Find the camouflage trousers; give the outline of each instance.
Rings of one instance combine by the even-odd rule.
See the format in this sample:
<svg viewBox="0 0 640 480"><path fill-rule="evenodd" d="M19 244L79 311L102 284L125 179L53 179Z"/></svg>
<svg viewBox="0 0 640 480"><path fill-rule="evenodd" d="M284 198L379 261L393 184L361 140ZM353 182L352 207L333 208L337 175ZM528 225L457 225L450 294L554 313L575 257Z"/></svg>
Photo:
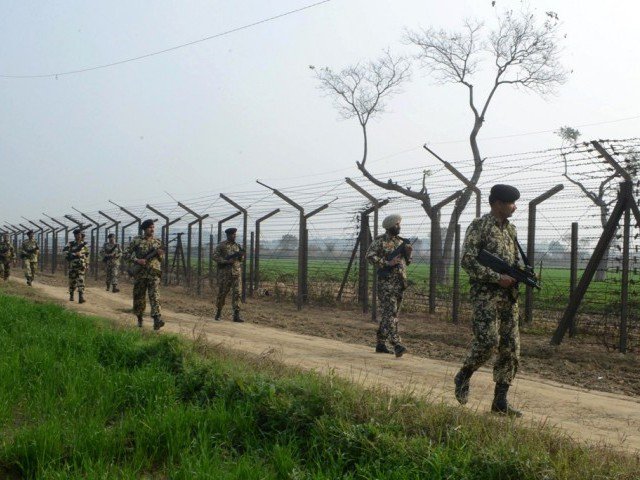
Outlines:
<svg viewBox="0 0 640 480"><path fill-rule="evenodd" d="M486 291L475 296L472 288L471 297L473 308L473 339L470 351L462 367L475 371L489 359L497 347L497 356L493 370L493 378L496 383L503 383L510 384L514 378L518 369L520 352L520 343L518 319L518 305L506 290L487 293Z"/></svg>
<svg viewBox="0 0 640 480"><path fill-rule="evenodd" d="M79 293L84 293L85 287L85 280L86 268L70 268L68 274L68 282L69 292L72 293L77 289Z"/></svg>
<svg viewBox="0 0 640 480"><path fill-rule="evenodd" d="M151 308L151 316L161 315L160 296L159 290L160 280L160 276L144 276L142 277L135 278L133 290L133 313L137 316L143 316L146 308L146 296L148 295L149 301Z"/></svg>
<svg viewBox="0 0 640 480"><path fill-rule="evenodd" d="M117 286L118 282L119 266L118 262L106 262L106 283L109 285Z"/></svg>
<svg viewBox="0 0 640 480"><path fill-rule="evenodd" d="M7 280L10 276L11 264L10 262L0 262L0 276L3 280Z"/></svg>
<svg viewBox="0 0 640 480"><path fill-rule="evenodd" d="M35 275L37 272L37 260L32 260L24 259L23 262L23 271L26 279L30 281L34 279Z"/></svg>
<svg viewBox="0 0 640 480"><path fill-rule="evenodd" d="M392 278L388 280L384 279L378 279L377 288L378 310L380 317L379 327L376 334L378 344L383 344L388 340L394 346L401 343L401 339L398 332L398 321L397 317L403 300L404 285L397 279Z"/></svg>
<svg viewBox="0 0 640 480"><path fill-rule="evenodd" d="M236 274L234 275L230 270L222 270L218 272L218 291L216 305L217 309L221 310L224 306L227 295L231 290L231 301L233 310L235 311L240 309L240 290L241 280L240 276Z"/></svg>

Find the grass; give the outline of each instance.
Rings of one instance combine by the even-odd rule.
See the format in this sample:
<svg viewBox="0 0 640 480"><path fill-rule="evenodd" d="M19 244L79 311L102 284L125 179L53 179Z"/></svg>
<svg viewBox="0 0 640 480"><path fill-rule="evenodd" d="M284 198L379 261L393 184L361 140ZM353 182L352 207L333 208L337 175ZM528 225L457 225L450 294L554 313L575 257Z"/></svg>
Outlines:
<svg viewBox="0 0 640 480"><path fill-rule="evenodd" d="M526 429L493 417L473 414L463 409L429 404L408 394L396 396L366 390L334 378L287 369L268 359L235 356L202 343L140 331L116 329L106 321L78 315L50 304L36 304L0 293L0 386L0 478L73 479L77 478L266 479L560 479L637 479L638 458L578 445L558 433L539 427Z"/></svg>

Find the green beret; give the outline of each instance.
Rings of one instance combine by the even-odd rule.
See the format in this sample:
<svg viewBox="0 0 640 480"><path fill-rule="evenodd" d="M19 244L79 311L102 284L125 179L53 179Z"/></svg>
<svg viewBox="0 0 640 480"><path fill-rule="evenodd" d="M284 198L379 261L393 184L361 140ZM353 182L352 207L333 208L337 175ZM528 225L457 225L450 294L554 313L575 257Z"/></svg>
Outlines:
<svg viewBox="0 0 640 480"><path fill-rule="evenodd" d="M499 200L503 202L509 203L514 202L520 198L520 193L518 189L512 186L503 184L495 184L491 189L489 199L489 203L493 203L494 200Z"/></svg>
<svg viewBox="0 0 640 480"><path fill-rule="evenodd" d="M396 225L396 224L402 220L402 217L398 214L393 214L388 216L383 220L382 224L383 228L387 229L391 228Z"/></svg>

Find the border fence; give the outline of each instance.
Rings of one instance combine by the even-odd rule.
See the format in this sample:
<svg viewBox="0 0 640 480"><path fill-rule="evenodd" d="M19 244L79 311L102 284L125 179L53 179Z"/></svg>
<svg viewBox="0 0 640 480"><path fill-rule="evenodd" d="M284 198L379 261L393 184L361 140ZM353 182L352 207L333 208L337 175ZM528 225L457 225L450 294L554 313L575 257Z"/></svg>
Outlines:
<svg viewBox="0 0 640 480"><path fill-rule="evenodd" d="M640 288L638 187L636 165L640 163L640 139L601 140L559 148L486 158L478 186L463 182L473 167L473 160L456 162L456 168L439 157L423 153L425 167L373 172L376 178L417 189L424 187L437 211L430 219L417 200L376 186L359 176L281 187L272 182L258 181L252 190L209 194L184 199L123 206L112 199L101 209L92 211L74 207L72 213L43 212L43 218L1 223L0 230L9 234L17 251L28 229L34 230L41 245L40 269L53 273L67 269L61 251L76 226L85 227L91 244L90 276L98 280L105 272L98 254L109 233L115 233L124 249L137 233L142 219L155 217L160 235L168 249L163 266L163 284L183 286L191 295L210 295L217 285L212 252L228 226L238 227L238 241L247 252L242 269L244 296L295 302L300 310L314 304L351 304L376 319L376 277L364 255L373 238L381 231L381 219L392 212L403 215L401 235L412 239L414 252L403 309L438 314L453 322L469 321L467 276L460 268L460 252L466 226L479 214L489 213L488 191L494 183L510 183L521 189L519 208L512 220L518 228L519 238L544 286L540 292L527 288L522 295L521 322L526 325L541 325L555 332L552 340L557 344L565 334L579 335L621 352L640 350L638 313ZM434 242L444 239L452 215L457 216L450 257L443 272L436 273L437 256ZM475 198L460 214L457 202L462 190L472 187Z"/></svg>

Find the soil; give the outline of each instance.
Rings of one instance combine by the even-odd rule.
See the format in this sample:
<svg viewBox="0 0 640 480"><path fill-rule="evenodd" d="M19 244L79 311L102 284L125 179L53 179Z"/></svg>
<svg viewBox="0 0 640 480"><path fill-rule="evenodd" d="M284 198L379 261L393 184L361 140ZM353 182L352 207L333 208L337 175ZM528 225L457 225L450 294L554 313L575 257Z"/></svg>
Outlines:
<svg viewBox="0 0 640 480"><path fill-rule="evenodd" d="M191 338L204 338L226 347L256 354L272 356L287 364L320 371L329 371L367 385L379 385L386 388L407 390L455 405L452 379L467 351L471 338L471 329L468 323L455 325L436 315L409 313L401 315L401 334L409 352L400 359L387 355L373 353L376 325L370 317L352 308L307 306L299 312L293 303L274 301L268 297L248 299L243 310L244 324L232 323L230 309L226 309L220 322L212 321L214 310L212 299L188 294L180 287L164 287L161 291L166 331L181 333ZM510 394L514 403L526 412L521 422L534 426L547 425L558 427L577 439L592 442L603 442L635 452L640 451L640 358L634 354L623 355L611 352L591 339L577 336L556 347L549 345L550 331L529 329L521 333L522 354L519 374ZM124 283L119 294L106 292L103 286L88 279L87 304L69 303L64 276L40 274L31 289L16 277L2 287L3 291L39 300L54 301L76 310L134 325L135 320L131 313L131 284ZM492 396L491 364L473 376L471 398L466 408L487 412Z"/></svg>

